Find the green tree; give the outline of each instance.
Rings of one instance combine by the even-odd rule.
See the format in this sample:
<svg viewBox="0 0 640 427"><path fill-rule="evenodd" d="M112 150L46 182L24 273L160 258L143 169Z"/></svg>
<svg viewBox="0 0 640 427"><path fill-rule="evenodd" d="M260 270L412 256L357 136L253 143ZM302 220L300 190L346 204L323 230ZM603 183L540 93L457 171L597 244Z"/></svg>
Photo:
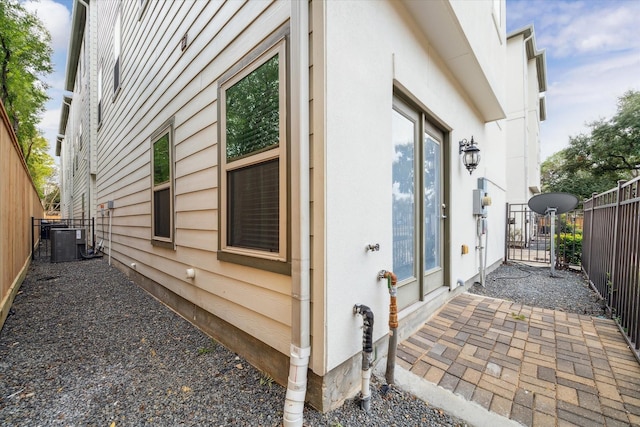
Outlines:
<svg viewBox="0 0 640 427"><path fill-rule="evenodd" d="M583 200L590 197L594 192L598 193L606 191L616 185L619 174L602 174L592 173L582 170L570 171L565 160L568 157L567 148L556 153L543 162L541 166L541 179L543 192L564 192L573 194Z"/></svg>
<svg viewBox="0 0 640 427"><path fill-rule="evenodd" d="M48 182L45 186L45 193L42 199L45 209L46 214L55 214L59 212L60 204L60 189L58 183L57 168L50 177Z"/></svg>
<svg viewBox="0 0 640 427"><path fill-rule="evenodd" d="M231 161L260 151L269 149L278 145L280 136L279 129L280 118L279 113L279 56L276 55L226 90L226 149L227 160Z"/></svg>
<svg viewBox="0 0 640 427"><path fill-rule="evenodd" d="M30 143L30 153L26 161L29 171L35 186L41 199L45 196L45 188L49 183L49 178L55 173L55 167L53 159L48 153L48 142L43 136L35 136Z"/></svg>
<svg viewBox="0 0 640 427"><path fill-rule="evenodd" d="M47 87L42 78L52 71L51 58L52 51L50 35L38 17L30 13L16 0L0 0L0 98L6 109L26 161L38 188L42 191L41 187L44 183L41 174L51 170L53 161L47 153L47 141L42 138L37 128L41 115L45 109L45 104L49 98L46 93Z"/></svg>
<svg viewBox="0 0 640 427"><path fill-rule="evenodd" d="M589 198L594 192L599 193L615 187L620 179L628 180L640 175L640 91L627 91L619 100L616 114L609 120L602 119L588 124L591 132L570 137L569 146L546 160L541 166L541 176L543 191L555 191L572 193L583 199Z"/></svg>

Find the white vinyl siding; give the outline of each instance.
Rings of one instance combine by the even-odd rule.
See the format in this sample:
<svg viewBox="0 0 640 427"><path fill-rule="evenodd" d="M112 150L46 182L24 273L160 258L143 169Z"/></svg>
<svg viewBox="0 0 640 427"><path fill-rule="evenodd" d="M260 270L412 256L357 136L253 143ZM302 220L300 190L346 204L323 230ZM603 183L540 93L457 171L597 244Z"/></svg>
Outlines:
<svg viewBox="0 0 640 427"><path fill-rule="evenodd" d="M290 277L218 260L219 220L218 197L220 189L218 148L218 88L221 77L260 43L289 20L289 3L282 1L271 2L147 2L142 19L138 17L139 1L125 1L121 3L99 1L95 3L98 10L98 52L103 52L105 95L112 91L111 82L105 71L113 68L113 30L117 12L121 6L122 53L126 58L126 76L115 101L106 103L98 136L97 204L113 200L115 205L112 213L113 257L126 266L136 262L136 271L285 354L289 352L290 332ZM150 133L160 128L170 117L174 117L173 134L173 243L175 251L150 244L152 234L151 145ZM96 231L99 239L108 227L109 217L97 217ZM196 279L185 282L185 269L196 267ZM189 48L181 52L179 40L188 32Z"/></svg>
<svg viewBox="0 0 640 427"><path fill-rule="evenodd" d="M85 220L87 205L83 207L82 198L87 189L89 173L88 148L89 126L89 105L90 95L88 90L81 90L88 87L89 73L82 71L88 67L87 61L88 55L83 54L86 50L87 37L86 32L79 55L78 68L74 89L74 94L69 111L69 116L66 129L67 134L65 140L71 157L70 168L68 172L69 194L67 201L69 207L68 217L80 220L85 214Z"/></svg>

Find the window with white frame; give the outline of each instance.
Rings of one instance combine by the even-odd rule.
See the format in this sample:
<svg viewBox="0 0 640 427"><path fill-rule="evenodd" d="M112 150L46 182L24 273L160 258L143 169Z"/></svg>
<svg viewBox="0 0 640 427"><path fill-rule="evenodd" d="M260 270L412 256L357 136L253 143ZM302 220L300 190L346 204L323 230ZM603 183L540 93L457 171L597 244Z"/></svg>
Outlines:
<svg viewBox="0 0 640 427"><path fill-rule="evenodd" d="M100 125L102 121L103 105L102 106L103 84L103 69L101 64L98 71L98 84L97 88L98 102L98 125Z"/></svg>
<svg viewBox="0 0 640 427"><path fill-rule="evenodd" d="M138 19L140 20L145 11L147 6L149 2L149 0L138 0Z"/></svg>
<svg viewBox="0 0 640 427"><path fill-rule="evenodd" d="M79 122L78 139L78 151L81 152L83 148L83 131L82 120L81 118Z"/></svg>
<svg viewBox="0 0 640 427"><path fill-rule="evenodd" d="M118 10L114 27L114 68L113 72L114 82L114 93L116 93L120 87L121 65L120 57L121 55L121 15L120 10Z"/></svg>
<svg viewBox="0 0 640 427"><path fill-rule="evenodd" d="M173 141L173 125L171 120L162 126L152 137L151 142L152 189L152 242L164 242L172 247L173 237Z"/></svg>
<svg viewBox="0 0 640 427"><path fill-rule="evenodd" d="M246 66L224 79L220 86L221 188L221 243L222 258L227 254L283 262L287 260L287 225L286 112L286 41L282 37L277 43L273 44Z"/></svg>

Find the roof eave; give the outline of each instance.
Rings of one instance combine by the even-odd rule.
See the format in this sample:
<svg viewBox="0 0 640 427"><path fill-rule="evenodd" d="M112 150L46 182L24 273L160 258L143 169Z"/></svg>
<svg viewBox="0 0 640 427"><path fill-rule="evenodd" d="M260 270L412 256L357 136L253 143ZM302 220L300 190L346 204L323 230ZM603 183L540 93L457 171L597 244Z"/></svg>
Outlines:
<svg viewBox="0 0 640 427"><path fill-rule="evenodd" d="M72 15L71 30L67 58L66 69L65 90L73 92L78 65L80 53L84 32L86 20L86 8L77 1L74 1Z"/></svg>
<svg viewBox="0 0 640 427"><path fill-rule="evenodd" d="M57 157L60 157L61 151L62 139L63 141L64 137L63 135L58 135L56 139L56 146L55 153Z"/></svg>
<svg viewBox="0 0 640 427"><path fill-rule="evenodd" d="M61 112L58 133L61 135L65 135L69 114L72 98L67 96L63 96L63 102L61 108Z"/></svg>
<svg viewBox="0 0 640 427"><path fill-rule="evenodd" d="M535 33L533 25L530 24L514 31L507 35L507 40L521 35L525 41L525 49L527 53L527 58L530 60L535 59L536 61L537 78L540 93L547 91L546 72L546 54L545 50L538 50L536 46L535 37Z"/></svg>

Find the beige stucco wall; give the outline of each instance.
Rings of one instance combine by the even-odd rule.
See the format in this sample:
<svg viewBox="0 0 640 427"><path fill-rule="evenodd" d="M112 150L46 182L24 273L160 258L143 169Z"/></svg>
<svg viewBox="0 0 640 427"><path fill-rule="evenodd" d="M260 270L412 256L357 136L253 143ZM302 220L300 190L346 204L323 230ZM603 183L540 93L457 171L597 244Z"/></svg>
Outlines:
<svg viewBox="0 0 640 427"><path fill-rule="evenodd" d="M503 251L499 242L503 241L505 174L505 145L504 130L501 123L486 123L457 78L452 74L419 26L402 4L391 2L357 2L332 2L327 4L326 75L326 205L327 369L331 369L361 350L361 319L354 317L352 311L353 304L369 305L380 320L374 331L375 339L387 334L388 292L385 283L376 280L378 270L392 268L391 173L392 167L391 106L394 87L400 88L421 103L434 120L447 130L449 142L444 144L449 160L448 192L451 204L447 209L450 242L445 249L450 260L450 268L445 279L446 286L460 278L467 281L477 273L476 222L472 212L472 193L477 177L486 176L492 183L490 188L494 201L489 217L492 239L498 247L490 246L489 265L501 259ZM495 32L489 6L481 12L473 7L466 14L477 14L475 19L492 24L465 28L467 35L492 40L478 56L482 58L498 56L498 61L504 61L505 50ZM463 166L458 155L458 140L472 137L480 143L484 159L472 177ZM504 70L492 69L486 72L497 86L505 79ZM380 243L380 252L365 252L368 243ZM465 243L472 249L470 254L461 257L459 248ZM504 93L503 87L496 87L495 93Z"/></svg>

